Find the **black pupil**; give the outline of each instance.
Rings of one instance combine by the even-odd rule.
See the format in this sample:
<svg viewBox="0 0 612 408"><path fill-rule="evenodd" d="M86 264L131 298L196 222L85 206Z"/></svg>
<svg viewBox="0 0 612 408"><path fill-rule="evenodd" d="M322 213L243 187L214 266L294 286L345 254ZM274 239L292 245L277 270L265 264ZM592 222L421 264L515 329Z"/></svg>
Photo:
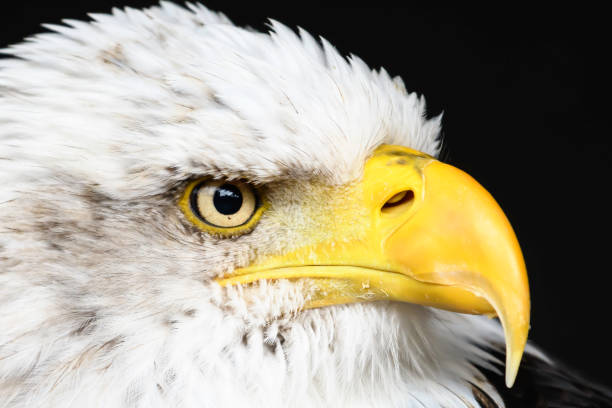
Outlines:
<svg viewBox="0 0 612 408"><path fill-rule="evenodd" d="M227 215L234 214L240 210L243 202L243 198L239 188L234 185L226 183L220 186L215 190L213 198L213 203L217 211L222 214Z"/></svg>

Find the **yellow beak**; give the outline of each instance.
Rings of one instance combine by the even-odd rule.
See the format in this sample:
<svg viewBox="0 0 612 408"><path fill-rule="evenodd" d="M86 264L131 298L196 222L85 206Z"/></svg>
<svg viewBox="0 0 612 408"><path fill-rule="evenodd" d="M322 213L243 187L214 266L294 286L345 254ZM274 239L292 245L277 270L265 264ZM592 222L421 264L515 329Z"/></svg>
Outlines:
<svg viewBox="0 0 612 408"><path fill-rule="evenodd" d="M404 147L384 145L365 164L363 180L350 188L346 200L352 204L329 209L327 228L331 231L333 238L307 244L292 252L258 259L253 265L238 270L218 281L222 286L248 283L263 279L308 279L315 289L306 306L311 308L336 304L386 299L421 304L462 313L483 314L499 317L504 328L506 340L506 384L510 387L514 382L525 345L529 328L530 305L528 283L524 261L514 232L503 212L488 192L466 173L422 153Z"/></svg>

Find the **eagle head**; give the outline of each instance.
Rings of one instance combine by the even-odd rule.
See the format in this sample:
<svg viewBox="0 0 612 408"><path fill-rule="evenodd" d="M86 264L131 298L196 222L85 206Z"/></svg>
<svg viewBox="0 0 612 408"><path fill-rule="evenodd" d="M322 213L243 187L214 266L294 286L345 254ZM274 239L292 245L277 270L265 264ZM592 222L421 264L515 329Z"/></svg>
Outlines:
<svg viewBox="0 0 612 408"><path fill-rule="evenodd" d="M401 79L369 68L356 55L345 59L330 44L272 21L269 34L235 26L226 17L198 5L182 7L166 3L144 10L114 10L111 15L92 15L92 22L68 21L4 51L11 57L0 60L0 407L435 406L471 406L477 402L474 387L496 402L500 399L476 366L496 367L489 349L507 342L507 384L512 384L525 344L529 323L529 297L524 262L512 228L493 198L467 174L436 159L439 149L440 117L425 119L425 100L407 91ZM502 324L477 315L498 316Z"/></svg>

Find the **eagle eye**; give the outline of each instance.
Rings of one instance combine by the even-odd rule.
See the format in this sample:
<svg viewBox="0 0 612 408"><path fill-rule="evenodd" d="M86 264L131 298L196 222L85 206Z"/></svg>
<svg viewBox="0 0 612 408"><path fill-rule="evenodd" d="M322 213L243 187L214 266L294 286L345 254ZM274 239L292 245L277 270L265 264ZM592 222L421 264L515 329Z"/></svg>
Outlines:
<svg viewBox="0 0 612 408"><path fill-rule="evenodd" d="M222 235L239 235L250 231L258 220L263 210L257 190L251 185L245 182L207 179L200 179L189 184L180 203L181 208L189 220L205 231Z"/></svg>

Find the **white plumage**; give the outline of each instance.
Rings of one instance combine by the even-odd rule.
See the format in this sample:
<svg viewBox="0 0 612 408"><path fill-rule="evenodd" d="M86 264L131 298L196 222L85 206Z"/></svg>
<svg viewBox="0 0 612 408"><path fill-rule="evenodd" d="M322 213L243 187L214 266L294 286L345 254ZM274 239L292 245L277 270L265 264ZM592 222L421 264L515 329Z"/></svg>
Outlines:
<svg viewBox="0 0 612 408"><path fill-rule="evenodd" d="M260 33L234 26L226 17L195 4L186 9L167 3L145 10L115 10L112 15L93 15L91 23L68 21L5 51L14 57L0 60L0 392L0 407L124 407L319 406L408 407L477 406L470 381L498 398L472 363L486 364L491 358L477 345L503 343L503 335L496 322L480 317L460 315L415 305L388 303L354 304L298 312L305 299L298 282L261 283L252 288L220 288L212 279L249 262L256 253L289 250L300 238L300 231L315 226L316 218L299 217L306 201L326 204L313 185L326 185L329 192L359 179L366 158L382 143L403 145L434 155L438 152L439 118L425 119L425 100L407 92L401 79L370 70L358 57L343 58L330 44L272 21L272 33ZM208 175L265 184L276 204L251 234L225 240L201 233L187 223L175 203L186 180ZM295 223L289 226L278 221L289 214Z"/></svg>

